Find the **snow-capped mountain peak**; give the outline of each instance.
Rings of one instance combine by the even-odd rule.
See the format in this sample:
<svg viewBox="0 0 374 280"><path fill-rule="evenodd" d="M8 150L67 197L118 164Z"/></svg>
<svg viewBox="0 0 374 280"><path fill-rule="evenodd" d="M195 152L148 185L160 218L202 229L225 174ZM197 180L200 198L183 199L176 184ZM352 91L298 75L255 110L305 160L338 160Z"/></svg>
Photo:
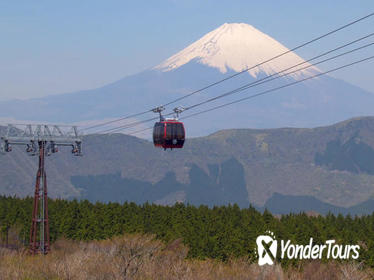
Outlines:
<svg viewBox="0 0 374 280"><path fill-rule="evenodd" d="M170 71L178 68L194 59L200 63L211 67L218 68L220 72L225 73L230 69L236 72L239 72L289 50L274 39L258 30L252 26L244 23L225 23L216 29L208 33L200 39L154 68L165 72ZM305 61L295 53L291 52L288 54L248 71L251 76L257 77L260 72L269 75L281 71L296 64ZM316 67L312 67L305 70L293 74L294 78L304 75L308 76L316 71L320 71ZM305 63L302 67L307 66Z"/></svg>

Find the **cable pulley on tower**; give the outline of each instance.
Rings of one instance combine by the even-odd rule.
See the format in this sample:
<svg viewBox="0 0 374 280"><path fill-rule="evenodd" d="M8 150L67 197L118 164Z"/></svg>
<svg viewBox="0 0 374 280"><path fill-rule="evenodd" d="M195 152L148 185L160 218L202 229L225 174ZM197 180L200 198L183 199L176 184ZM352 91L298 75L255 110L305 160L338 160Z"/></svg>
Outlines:
<svg viewBox="0 0 374 280"><path fill-rule="evenodd" d="M58 152L58 146L72 146L72 153L77 156L82 156L82 141L78 134L78 130L76 126L70 126L62 127L57 125L29 124L22 125L8 124L6 135L1 137L1 152L10 152L12 149L12 145L25 145L28 154L33 156L37 154L37 142L46 142L46 147L47 155Z"/></svg>

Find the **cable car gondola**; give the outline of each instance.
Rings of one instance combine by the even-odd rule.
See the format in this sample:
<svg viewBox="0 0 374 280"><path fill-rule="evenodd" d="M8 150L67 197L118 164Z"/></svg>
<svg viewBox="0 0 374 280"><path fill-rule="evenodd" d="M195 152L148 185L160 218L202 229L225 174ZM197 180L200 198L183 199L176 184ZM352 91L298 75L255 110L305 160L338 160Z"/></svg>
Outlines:
<svg viewBox="0 0 374 280"><path fill-rule="evenodd" d="M153 130L153 142L155 147L160 147L165 149L163 150L169 149L167 148L174 149L183 148L185 140L185 131L184 126L182 122L178 121L178 116L183 110L179 108L173 109L177 116L174 118L170 118L164 119L161 113L164 109L163 107L158 107L152 111L157 112L160 114L160 121L155 123Z"/></svg>

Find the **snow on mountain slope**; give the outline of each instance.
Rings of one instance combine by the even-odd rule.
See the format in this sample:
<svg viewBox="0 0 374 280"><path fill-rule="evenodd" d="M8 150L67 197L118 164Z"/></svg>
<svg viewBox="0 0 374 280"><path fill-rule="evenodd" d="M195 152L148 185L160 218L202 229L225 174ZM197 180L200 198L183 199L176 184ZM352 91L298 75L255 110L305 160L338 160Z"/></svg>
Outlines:
<svg viewBox="0 0 374 280"><path fill-rule="evenodd" d="M211 67L218 68L222 73L226 73L230 69L239 72L287 51L287 48L269 36L263 33L250 25L242 23L226 23L218 28L207 34L200 39L154 68L165 72L173 70L195 59L200 63ZM281 71L289 67L304 61L301 57L292 52L248 71L251 76L255 78L261 73L268 75ZM307 76L319 71L315 66L293 74L293 78L299 78L303 76ZM303 67L310 64L303 64Z"/></svg>

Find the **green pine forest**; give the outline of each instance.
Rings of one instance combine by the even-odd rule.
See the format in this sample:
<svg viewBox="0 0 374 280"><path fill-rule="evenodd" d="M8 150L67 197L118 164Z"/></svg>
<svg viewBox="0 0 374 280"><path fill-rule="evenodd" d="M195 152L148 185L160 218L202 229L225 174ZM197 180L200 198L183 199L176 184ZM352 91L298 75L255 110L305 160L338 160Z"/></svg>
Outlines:
<svg viewBox="0 0 374 280"><path fill-rule="evenodd" d="M49 199L49 212L50 234L52 242L60 238L89 241L106 239L126 233L152 234L157 238L167 243L180 238L189 249L188 257L201 259L210 258L225 261L233 257L246 257L251 261L256 261L255 242L257 236L269 230L273 231L278 239L290 240L296 244L309 244L309 238L313 237L315 244L321 244L330 239L335 239L337 244L359 244L361 248L359 261L370 267L374 267L374 214L366 216L355 217L329 214L325 216L309 216L304 213L285 215L277 218L267 211L259 212L253 207L241 208L236 205L213 207L178 204L171 206L164 206L149 204L138 205L134 203L92 203L88 201ZM22 244L28 244L33 199L29 197L23 198L0 196L0 243L4 244L7 233L11 229L17 229L18 238ZM296 264L294 260L278 259L284 265Z"/></svg>

